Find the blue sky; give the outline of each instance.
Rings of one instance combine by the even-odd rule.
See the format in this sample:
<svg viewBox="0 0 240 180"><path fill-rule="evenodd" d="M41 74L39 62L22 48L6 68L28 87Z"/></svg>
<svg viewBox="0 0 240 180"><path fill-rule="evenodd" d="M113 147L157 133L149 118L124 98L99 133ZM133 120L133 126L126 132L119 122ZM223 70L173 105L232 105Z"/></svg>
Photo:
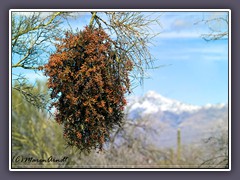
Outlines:
<svg viewBox="0 0 240 180"><path fill-rule="evenodd" d="M155 46L150 46L150 51L156 59L155 66L164 66L157 69L147 71L149 78L145 80L143 86L139 86L133 90L132 95L140 96L151 90L155 91L160 94L169 98L175 99L189 104L200 105L222 103L227 103L228 99L228 39L223 40L206 42L199 36L210 31L205 24L198 24L194 25L194 23L204 18L212 18L222 15L216 12L212 13L194 12L164 12L160 18L161 27L154 25L151 28L156 32L161 32L159 36L154 39ZM89 22L90 14L84 14L77 19L71 19L69 22L73 29L79 28L80 29ZM41 76L29 71L21 71L31 78L32 82L36 78L41 78ZM227 27L220 24L217 28L223 29Z"/></svg>
<svg viewBox="0 0 240 180"><path fill-rule="evenodd" d="M204 18L212 18L221 14L215 13L189 12L171 12L169 13L164 13L161 20L162 26L163 28L159 37L156 38L154 47L151 47L151 52L157 59L156 66L163 65L161 68L148 71L150 79L146 79L143 87L139 87L134 90L136 95L144 95L148 90L153 90L169 98L176 99L189 104L200 105L222 103L228 103L228 40L210 41L209 42L205 41L201 38L201 34L208 33L209 30L205 24L198 24L194 25L194 23ZM222 31L227 26L222 26Z"/></svg>

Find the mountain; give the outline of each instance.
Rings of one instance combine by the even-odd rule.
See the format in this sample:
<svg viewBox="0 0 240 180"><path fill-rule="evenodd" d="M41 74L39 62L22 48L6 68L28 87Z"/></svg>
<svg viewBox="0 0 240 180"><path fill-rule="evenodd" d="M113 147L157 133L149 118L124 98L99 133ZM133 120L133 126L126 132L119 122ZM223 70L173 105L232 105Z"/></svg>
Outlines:
<svg viewBox="0 0 240 180"><path fill-rule="evenodd" d="M187 104L181 102L176 100L167 98L153 91L150 91L142 97L131 97L128 99L127 112L127 117L133 121L141 119L146 121L159 132L158 143L162 145L171 146L176 145L176 134L178 129L181 129L182 139L183 143L198 142L221 131L228 131L228 104L208 104L204 106L199 106Z"/></svg>

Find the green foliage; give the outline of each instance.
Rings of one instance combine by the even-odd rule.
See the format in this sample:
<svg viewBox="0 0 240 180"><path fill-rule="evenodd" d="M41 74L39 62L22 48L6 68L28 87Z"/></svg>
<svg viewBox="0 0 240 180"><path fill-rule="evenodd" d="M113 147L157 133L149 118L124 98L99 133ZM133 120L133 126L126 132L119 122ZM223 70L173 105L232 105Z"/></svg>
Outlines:
<svg viewBox="0 0 240 180"><path fill-rule="evenodd" d="M71 153L65 151L65 143L62 136L62 128L56 123L48 117L46 112L38 109L30 103L26 101L24 97L17 91L13 89L17 84L13 85L12 98L12 129L11 133L12 137L12 157L17 156L31 157L39 159L46 159L52 156L58 157L59 156L66 156ZM34 164L23 162L24 163L14 162L13 160L13 167L59 167L59 164L49 164L45 165L40 163L34 163ZM33 93L47 94L46 89L47 91L46 83L38 81L36 86L33 90Z"/></svg>

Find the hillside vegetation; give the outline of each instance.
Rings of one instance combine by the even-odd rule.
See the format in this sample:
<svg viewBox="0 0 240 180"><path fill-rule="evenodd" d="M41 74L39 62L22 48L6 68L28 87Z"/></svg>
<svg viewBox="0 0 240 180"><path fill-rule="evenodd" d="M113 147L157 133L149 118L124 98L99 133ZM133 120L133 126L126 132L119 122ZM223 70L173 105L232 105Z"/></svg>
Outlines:
<svg viewBox="0 0 240 180"><path fill-rule="evenodd" d="M103 151L93 151L88 155L82 154L76 149L67 146L62 134L63 128L53 120L53 117L43 110L37 109L24 100L20 93L16 93L13 88L12 95L12 168L228 168L228 133L225 128L222 128L221 133L213 134L207 138L203 138L199 143L194 143L184 144L181 135L181 131L176 132L176 145L172 147L162 147L157 142L161 135L161 128L151 124L151 119L144 118L140 118L134 121L130 120L126 118L122 127L115 130L112 134L109 142L105 144ZM47 89L44 82L38 82L34 91L42 94L47 97Z"/></svg>

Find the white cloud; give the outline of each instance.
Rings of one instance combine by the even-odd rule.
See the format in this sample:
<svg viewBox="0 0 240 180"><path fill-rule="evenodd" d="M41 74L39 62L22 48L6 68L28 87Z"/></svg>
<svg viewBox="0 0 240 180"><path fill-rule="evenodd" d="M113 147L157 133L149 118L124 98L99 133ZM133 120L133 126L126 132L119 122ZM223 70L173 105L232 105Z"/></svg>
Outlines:
<svg viewBox="0 0 240 180"><path fill-rule="evenodd" d="M161 22L163 29L163 33L160 35L165 37L166 38L186 38L199 37L199 39L202 34L208 34L209 32L209 27L204 23L198 23L196 22L200 22L204 19L209 19L219 17L226 15L228 15L224 12L169 12L164 14L161 18ZM221 24L220 25L218 21L218 25L223 31L222 27L226 29L226 24Z"/></svg>
<svg viewBox="0 0 240 180"><path fill-rule="evenodd" d="M223 17L228 15L228 13L226 12L213 12L209 13L208 17L209 15L209 19L210 18Z"/></svg>
<svg viewBox="0 0 240 180"><path fill-rule="evenodd" d="M176 19L178 20L174 21L173 26L176 27L187 27L185 26L189 23L182 19Z"/></svg>
<svg viewBox="0 0 240 180"><path fill-rule="evenodd" d="M207 55L209 56L206 55L201 57L203 58L202 59L206 60L210 61L208 60L215 61L219 61L226 60L228 59L223 56L219 55Z"/></svg>
<svg viewBox="0 0 240 180"><path fill-rule="evenodd" d="M29 17L34 15L35 14L40 14L41 19L42 18L45 18L49 16L50 16L56 12L54 11L50 12L46 12L42 11L41 12L35 11L24 11L20 12L22 11L17 12L13 11L12 14L15 15L20 16L24 16ZM78 18L78 17L86 15L89 12L82 12L78 11L80 12L69 12L68 20L69 19L74 18Z"/></svg>
<svg viewBox="0 0 240 180"><path fill-rule="evenodd" d="M199 34L195 32L181 32L173 31L171 32L164 32L159 35L159 38L200 38L200 34Z"/></svg>
<svg viewBox="0 0 240 180"><path fill-rule="evenodd" d="M41 14L39 15L43 18L51 15L55 12L36 12L32 11L34 12L12 12L13 15L22 16L24 16L29 17L34 15L35 14Z"/></svg>

